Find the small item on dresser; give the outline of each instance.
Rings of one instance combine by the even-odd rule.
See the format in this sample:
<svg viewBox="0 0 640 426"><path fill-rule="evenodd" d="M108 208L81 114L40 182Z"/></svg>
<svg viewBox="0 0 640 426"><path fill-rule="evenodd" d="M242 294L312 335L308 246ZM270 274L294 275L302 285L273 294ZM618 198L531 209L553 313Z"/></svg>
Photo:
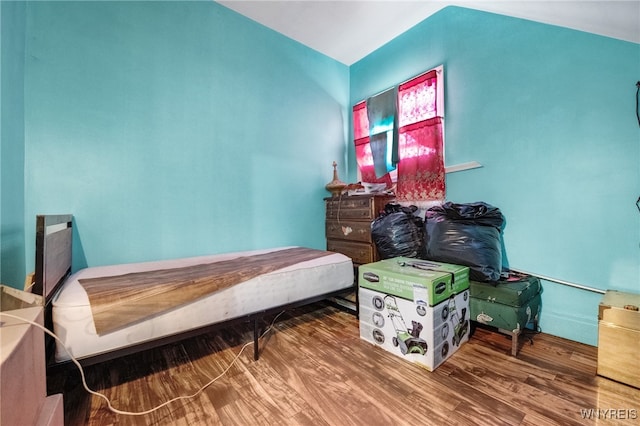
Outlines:
<svg viewBox="0 0 640 426"><path fill-rule="evenodd" d="M368 194L369 193L373 194L374 193L382 193L386 191L387 187L386 183L373 183L363 182L360 184L364 187L364 192Z"/></svg>
<svg viewBox="0 0 640 426"><path fill-rule="evenodd" d="M347 190L348 195L353 195L364 194L364 187L361 183L357 182L358 183L350 183L346 185L345 190L346 192Z"/></svg>
<svg viewBox="0 0 640 426"><path fill-rule="evenodd" d="M385 206L384 212L376 219L372 222L371 229L373 239L382 260L401 256L415 258L421 258L424 244L424 225L422 219L414 214L417 210L417 206L404 207L398 204L392 204L390 203Z"/></svg>
<svg viewBox="0 0 640 426"><path fill-rule="evenodd" d="M357 183L348 184L345 190L349 195L394 195L394 190L393 186L390 186L385 183L377 183L359 182Z"/></svg>
<svg viewBox="0 0 640 426"><path fill-rule="evenodd" d="M337 164L334 160L333 164L333 180L324 186L334 197L340 196L347 186L347 184L341 181L338 176L337 169Z"/></svg>

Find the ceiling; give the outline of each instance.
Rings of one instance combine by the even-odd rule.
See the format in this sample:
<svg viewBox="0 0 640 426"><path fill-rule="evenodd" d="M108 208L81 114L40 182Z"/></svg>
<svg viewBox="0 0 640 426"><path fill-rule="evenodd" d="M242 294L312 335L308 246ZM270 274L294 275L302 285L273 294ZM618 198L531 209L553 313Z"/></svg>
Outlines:
<svg viewBox="0 0 640 426"><path fill-rule="evenodd" d="M546 1L522 1L516 0L486 1L474 0L462 1L382 1L348 0L328 1L308 0L296 1L282 0L278 1L262 0L222 0L217 2L255 21L347 65L351 65L397 36L446 6L455 5L566 27L640 44L640 0L604 1L587 0L577 1L550 0Z"/></svg>

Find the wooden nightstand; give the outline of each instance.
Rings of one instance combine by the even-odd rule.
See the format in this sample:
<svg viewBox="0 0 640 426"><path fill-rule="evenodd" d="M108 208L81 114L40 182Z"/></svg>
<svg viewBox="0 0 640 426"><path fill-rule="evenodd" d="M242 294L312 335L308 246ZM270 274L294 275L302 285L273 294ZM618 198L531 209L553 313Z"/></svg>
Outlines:
<svg viewBox="0 0 640 426"><path fill-rule="evenodd" d="M394 200L394 196L386 195L359 195L351 196L343 195L339 197L325 198L326 210L326 228L327 250L343 253L351 258L355 266L374 262L380 259L371 234L371 222L378 217L386 204Z"/></svg>
<svg viewBox="0 0 640 426"><path fill-rule="evenodd" d="M371 234L371 223L384 208L387 203L394 201L394 196L388 195L341 195L341 196L325 198L326 213L325 218L325 232L327 243L327 250L341 253L351 258L354 264L356 281L353 288L357 290L357 266L370 263L381 260ZM345 297L346 305L337 300L337 302L357 312L357 291Z"/></svg>

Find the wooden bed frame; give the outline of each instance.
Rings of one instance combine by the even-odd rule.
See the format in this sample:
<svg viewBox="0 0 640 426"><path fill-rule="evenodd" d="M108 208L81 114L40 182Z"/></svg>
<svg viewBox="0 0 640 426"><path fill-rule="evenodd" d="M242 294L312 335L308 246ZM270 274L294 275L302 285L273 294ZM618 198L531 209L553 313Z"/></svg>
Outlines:
<svg viewBox="0 0 640 426"><path fill-rule="evenodd" d="M52 309L52 300L57 291L71 274L73 219L73 215L38 215L36 222L36 242L35 281L32 292L43 296L45 307L45 326L53 332ZM254 360L259 360L259 346L258 341L260 333L259 322L266 316L274 315L286 310L325 300L331 303L331 298L350 292L353 288L345 288L283 305L245 314L241 316L160 338L124 347L107 352L82 358L78 361L85 366L94 364L183 340L192 337L200 335L234 324L242 322L252 322L253 328ZM72 365L71 361L55 362L54 358L55 346L53 339L47 342L47 364L49 369ZM337 307L345 308L338 304L333 304Z"/></svg>

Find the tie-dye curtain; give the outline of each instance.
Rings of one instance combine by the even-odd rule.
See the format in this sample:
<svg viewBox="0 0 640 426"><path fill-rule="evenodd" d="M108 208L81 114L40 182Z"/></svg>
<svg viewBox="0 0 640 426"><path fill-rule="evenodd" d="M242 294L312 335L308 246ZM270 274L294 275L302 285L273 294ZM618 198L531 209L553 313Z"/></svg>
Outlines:
<svg viewBox="0 0 640 426"><path fill-rule="evenodd" d="M363 101L353 107L354 138L356 154L356 158L361 174L361 181L371 183L386 183L388 188L392 186L391 178L388 173L379 178L376 175L372 151L371 150L369 134L369 124L366 106L366 102Z"/></svg>
<svg viewBox="0 0 640 426"><path fill-rule="evenodd" d="M369 143L371 148L376 176L381 177L396 169L398 161L398 142L397 119L397 92L395 87L378 94L367 99L366 103L366 107L369 125Z"/></svg>

